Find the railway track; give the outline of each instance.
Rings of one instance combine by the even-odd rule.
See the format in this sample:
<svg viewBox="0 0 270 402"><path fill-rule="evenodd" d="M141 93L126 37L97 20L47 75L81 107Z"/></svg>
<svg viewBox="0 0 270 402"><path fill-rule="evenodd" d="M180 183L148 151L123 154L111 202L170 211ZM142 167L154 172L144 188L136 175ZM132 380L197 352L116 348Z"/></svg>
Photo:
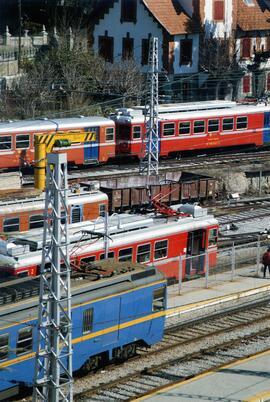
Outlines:
<svg viewBox="0 0 270 402"><path fill-rule="evenodd" d="M174 171L180 171L188 169L200 169L213 166L236 165L248 163L256 161L270 161L270 151L260 151L256 152L240 153L230 154L208 155L201 155L193 157L188 157L178 160L169 159L160 161L159 172L164 173ZM138 162L124 164L103 166L80 169L69 169L68 181L75 182L92 179L99 180L110 177L111 178L126 177L138 174ZM34 183L33 175L23 175L23 185L30 185Z"/></svg>
<svg viewBox="0 0 270 402"><path fill-rule="evenodd" d="M269 302L236 311L197 321L190 324L176 325L167 329L163 340L149 351L143 349L138 351L138 358L125 363L120 367L113 367L103 372L88 376L75 382L75 401L100 401L104 402L121 401L130 401L166 386L170 385L211 369L216 368L251 354L251 350L255 348L255 352L269 348L270 332L269 328L270 318L270 306ZM261 342L261 348L257 345Z"/></svg>

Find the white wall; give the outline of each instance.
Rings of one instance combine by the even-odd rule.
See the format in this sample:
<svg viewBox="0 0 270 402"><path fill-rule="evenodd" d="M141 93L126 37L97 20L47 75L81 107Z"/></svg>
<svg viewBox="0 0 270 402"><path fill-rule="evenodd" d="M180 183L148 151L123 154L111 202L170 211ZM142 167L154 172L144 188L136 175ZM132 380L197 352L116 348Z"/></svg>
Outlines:
<svg viewBox="0 0 270 402"><path fill-rule="evenodd" d="M224 22L217 22L213 21L213 0L205 0L205 8L204 13L205 17L204 22L206 30L209 34L212 33L215 37L224 38L225 34L228 38L231 34L232 30L232 17L233 7L232 0L225 0L224 5Z"/></svg>
<svg viewBox="0 0 270 402"><path fill-rule="evenodd" d="M128 31L130 33L130 37L134 39L134 54L135 62L141 65L141 49L142 39L147 39L149 34L158 38L159 46L159 70L162 66L162 30L145 9L138 1L137 14L137 24L126 22L120 23L121 13L121 2L114 2L114 7L109 10L108 14L105 14L104 19L101 19L94 29L94 43L93 47L96 52L98 51L98 37L104 35L106 29L108 32L108 36L114 37L114 57L115 61L120 61L122 53L122 38L127 36L126 35ZM147 71L147 66L143 66L142 69L143 72Z"/></svg>

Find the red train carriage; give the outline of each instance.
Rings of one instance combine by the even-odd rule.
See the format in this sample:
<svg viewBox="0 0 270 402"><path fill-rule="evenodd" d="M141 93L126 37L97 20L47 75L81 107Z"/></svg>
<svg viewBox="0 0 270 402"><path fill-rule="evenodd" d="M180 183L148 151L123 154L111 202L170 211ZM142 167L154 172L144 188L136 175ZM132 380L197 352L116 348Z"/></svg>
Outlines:
<svg viewBox="0 0 270 402"><path fill-rule="evenodd" d="M104 233L104 221L81 222L71 225L69 231L70 242L69 251L72 264L74 269L92 261L105 259L105 249L107 249L107 257L122 261L129 261L143 263L147 265L154 264L169 277L178 278L179 272L179 256L195 257L192 264L183 262L183 276L196 274L203 274L205 270L205 258L203 254L205 250L211 251L209 260L211 268L215 262L217 247L218 223L214 217L203 212L200 207L196 207L192 216L169 219L161 217L152 217L136 215L119 215L110 217L109 224L109 233L110 239L97 237L93 232ZM34 232L22 235L7 241L0 241L0 275L24 276L29 275L35 276L39 273L41 261L42 241L42 233L39 229Z"/></svg>
<svg viewBox="0 0 270 402"><path fill-rule="evenodd" d="M56 132L65 132L68 138L68 133L81 132L93 132L94 134L91 141L84 143L74 143L69 147L59 149L59 152L65 152L68 156L68 162L73 164L82 165L100 163L104 163L115 156L115 125L112 120L102 117L93 117L66 118L47 120L26 120L0 124L0 168L15 168L27 166L33 164L35 158L34 153L34 138L35 134L52 134Z"/></svg>
<svg viewBox="0 0 270 402"><path fill-rule="evenodd" d="M270 110L270 106L260 105L246 105L223 101L215 101L211 102L201 102L190 104L185 104L163 105L159 106L159 131L160 143L159 148L160 156L165 156L179 154L184 151L201 150L216 148L220 148L246 146L253 146L258 147L263 145L265 134L265 117ZM140 157L142 152L142 138L145 133L145 117L141 106L133 109L118 109L116 114L111 116L115 120L117 136L116 141L116 154Z"/></svg>
<svg viewBox="0 0 270 402"><path fill-rule="evenodd" d="M0 199L0 230L2 237L6 234L11 235L12 232L20 232L41 227L44 225L44 217L45 195L41 194L37 196L31 196L23 198L10 200ZM75 193L71 190L68 194L68 205L69 223L79 222L96 219L100 216L104 215L105 211L108 211L108 198L106 194L98 190L90 191L84 191L82 188L80 191Z"/></svg>

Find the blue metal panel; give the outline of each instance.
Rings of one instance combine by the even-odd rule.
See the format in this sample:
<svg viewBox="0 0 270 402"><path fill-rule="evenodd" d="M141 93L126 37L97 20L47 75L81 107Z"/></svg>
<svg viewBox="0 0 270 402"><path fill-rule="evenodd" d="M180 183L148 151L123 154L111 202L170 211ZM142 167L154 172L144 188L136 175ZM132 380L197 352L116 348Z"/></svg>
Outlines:
<svg viewBox="0 0 270 402"><path fill-rule="evenodd" d="M263 139L263 143L265 144L269 144L270 142L270 112L265 112L264 115L264 122Z"/></svg>
<svg viewBox="0 0 270 402"><path fill-rule="evenodd" d="M95 127L85 127L84 131L87 132L94 132L96 133L96 137L95 141L90 141L85 143L84 146L84 163L86 164L91 163L95 163L99 161L99 127L97 126Z"/></svg>

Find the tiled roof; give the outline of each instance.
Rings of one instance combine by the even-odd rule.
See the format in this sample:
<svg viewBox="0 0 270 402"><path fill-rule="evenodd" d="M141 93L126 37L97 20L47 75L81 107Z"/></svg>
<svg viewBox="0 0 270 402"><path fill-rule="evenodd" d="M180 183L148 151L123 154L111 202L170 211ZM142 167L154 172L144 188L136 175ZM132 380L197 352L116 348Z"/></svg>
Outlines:
<svg viewBox="0 0 270 402"><path fill-rule="evenodd" d="M266 4L263 0L253 0L254 6L248 6L244 0L238 0L238 7L237 24L240 29L244 31L265 30L270 30L270 13L269 9Z"/></svg>
<svg viewBox="0 0 270 402"><path fill-rule="evenodd" d="M181 7L178 0L142 0L143 3L156 20L160 23L167 32L172 35L183 34L189 33L191 30L191 20Z"/></svg>

